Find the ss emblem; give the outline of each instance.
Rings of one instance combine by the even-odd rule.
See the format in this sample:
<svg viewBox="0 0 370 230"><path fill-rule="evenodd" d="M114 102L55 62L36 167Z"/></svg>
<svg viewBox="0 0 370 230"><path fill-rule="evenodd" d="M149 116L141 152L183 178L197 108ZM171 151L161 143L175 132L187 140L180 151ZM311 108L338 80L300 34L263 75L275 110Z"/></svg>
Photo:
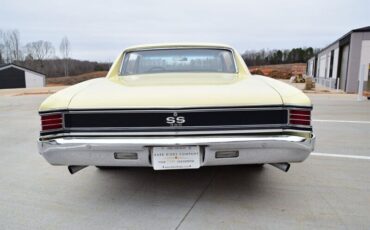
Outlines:
<svg viewBox="0 0 370 230"><path fill-rule="evenodd" d="M185 124L185 117L183 116L177 116L177 113L174 113L173 116L167 117L166 118L166 123L171 125L174 126L181 126L184 122Z"/></svg>

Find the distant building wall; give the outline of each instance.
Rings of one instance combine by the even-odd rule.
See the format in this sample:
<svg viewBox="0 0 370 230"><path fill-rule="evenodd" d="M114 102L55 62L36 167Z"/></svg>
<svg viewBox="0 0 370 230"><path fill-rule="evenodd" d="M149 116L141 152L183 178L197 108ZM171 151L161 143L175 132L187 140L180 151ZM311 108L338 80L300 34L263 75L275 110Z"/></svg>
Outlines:
<svg viewBox="0 0 370 230"><path fill-rule="evenodd" d="M355 33L351 34L350 50L349 57L348 71L347 84L347 92L354 93L358 92L359 76L361 56L362 45L362 41L365 40L370 40L370 32L357 32L359 33Z"/></svg>
<svg viewBox="0 0 370 230"><path fill-rule="evenodd" d="M25 74L26 88L43 87L45 86L45 76L28 71L25 71Z"/></svg>
<svg viewBox="0 0 370 230"><path fill-rule="evenodd" d="M311 77L314 77L315 73L314 75L315 68L314 70L315 66L315 57L314 57L310 59L309 58L307 65L307 72L306 74Z"/></svg>
<svg viewBox="0 0 370 230"><path fill-rule="evenodd" d="M316 82L327 87L335 88L339 88L349 93L358 93L359 77L361 65L367 66L364 75L366 81L368 78L368 72L370 61L370 26L353 30L346 34L318 53L316 57L309 59L307 63L308 68L307 73L310 76L314 77Z"/></svg>
<svg viewBox="0 0 370 230"><path fill-rule="evenodd" d="M318 84L331 88L337 88L338 80L337 82L338 73L337 68L338 70L339 50L339 42L337 42L322 50L317 56L317 67L315 77Z"/></svg>
<svg viewBox="0 0 370 230"><path fill-rule="evenodd" d="M25 75L24 71L21 70L16 68L8 68L0 71L0 89L13 88L23 88L26 86L25 83Z"/></svg>

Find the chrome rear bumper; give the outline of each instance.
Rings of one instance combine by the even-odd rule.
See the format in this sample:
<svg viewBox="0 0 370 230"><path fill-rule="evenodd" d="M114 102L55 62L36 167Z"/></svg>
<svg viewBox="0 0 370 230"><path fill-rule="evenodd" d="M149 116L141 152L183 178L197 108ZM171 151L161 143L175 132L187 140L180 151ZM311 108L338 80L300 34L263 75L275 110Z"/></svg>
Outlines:
<svg viewBox="0 0 370 230"><path fill-rule="evenodd" d="M152 147L160 146L191 145L201 146L203 159L202 159L201 166L218 165L251 164L265 163L296 162L301 162L305 160L313 150L315 141L315 137L307 138L299 136L281 135L274 135L270 136L233 136L217 137L213 136L181 137L138 137L96 138L92 137L78 138L59 138L48 140L38 141L39 153L52 165L87 165L110 166L146 166L151 167L151 151ZM232 158L216 158L214 154L218 151L225 151L227 150L239 150L239 156ZM132 153L137 153L137 159L116 159L114 154L123 152Z"/></svg>

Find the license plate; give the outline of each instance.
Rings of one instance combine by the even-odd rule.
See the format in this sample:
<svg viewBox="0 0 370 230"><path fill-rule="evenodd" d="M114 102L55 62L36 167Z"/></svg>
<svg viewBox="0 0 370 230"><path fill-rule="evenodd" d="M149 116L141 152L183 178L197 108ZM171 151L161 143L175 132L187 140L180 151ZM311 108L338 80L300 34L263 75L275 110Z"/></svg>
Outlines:
<svg viewBox="0 0 370 230"><path fill-rule="evenodd" d="M154 170L164 170L179 169L183 169L200 168L200 150L199 146L174 146L172 147L153 147L152 152L152 161Z"/></svg>

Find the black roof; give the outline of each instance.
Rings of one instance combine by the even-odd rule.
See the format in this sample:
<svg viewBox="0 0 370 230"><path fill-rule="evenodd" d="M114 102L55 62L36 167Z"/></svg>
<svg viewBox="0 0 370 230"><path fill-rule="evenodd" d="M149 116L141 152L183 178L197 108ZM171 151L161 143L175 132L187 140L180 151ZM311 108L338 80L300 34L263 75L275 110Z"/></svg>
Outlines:
<svg viewBox="0 0 370 230"><path fill-rule="evenodd" d="M370 32L370 26L366 26L368 27L365 27L354 29L350 31L344 35L342 36L338 39L329 45L324 48L325 49L332 45L333 44L339 41L344 40L348 37L353 33L358 32Z"/></svg>
<svg viewBox="0 0 370 230"><path fill-rule="evenodd" d="M345 40L345 38L349 37L352 33L357 32L370 32L370 26L366 26L368 27L363 27L355 29L352 30L342 36L333 42L321 49L321 51L319 53L324 50L336 43L342 41L340 40ZM314 57L318 55L313 55L310 59L313 57Z"/></svg>
<svg viewBox="0 0 370 230"><path fill-rule="evenodd" d="M368 27L364 27L352 30L351 32L370 32L370 26L366 26Z"/></svg>
<svg viewBox="0 0 370 230"><path fill-rule="evenodd" d="M45 74L31 69L26 67L22 66L12 63L9 63L5 64L0 64L0 68L1 68L9 66L15 66L22 69L34 72L45 76Z"/></svg>

